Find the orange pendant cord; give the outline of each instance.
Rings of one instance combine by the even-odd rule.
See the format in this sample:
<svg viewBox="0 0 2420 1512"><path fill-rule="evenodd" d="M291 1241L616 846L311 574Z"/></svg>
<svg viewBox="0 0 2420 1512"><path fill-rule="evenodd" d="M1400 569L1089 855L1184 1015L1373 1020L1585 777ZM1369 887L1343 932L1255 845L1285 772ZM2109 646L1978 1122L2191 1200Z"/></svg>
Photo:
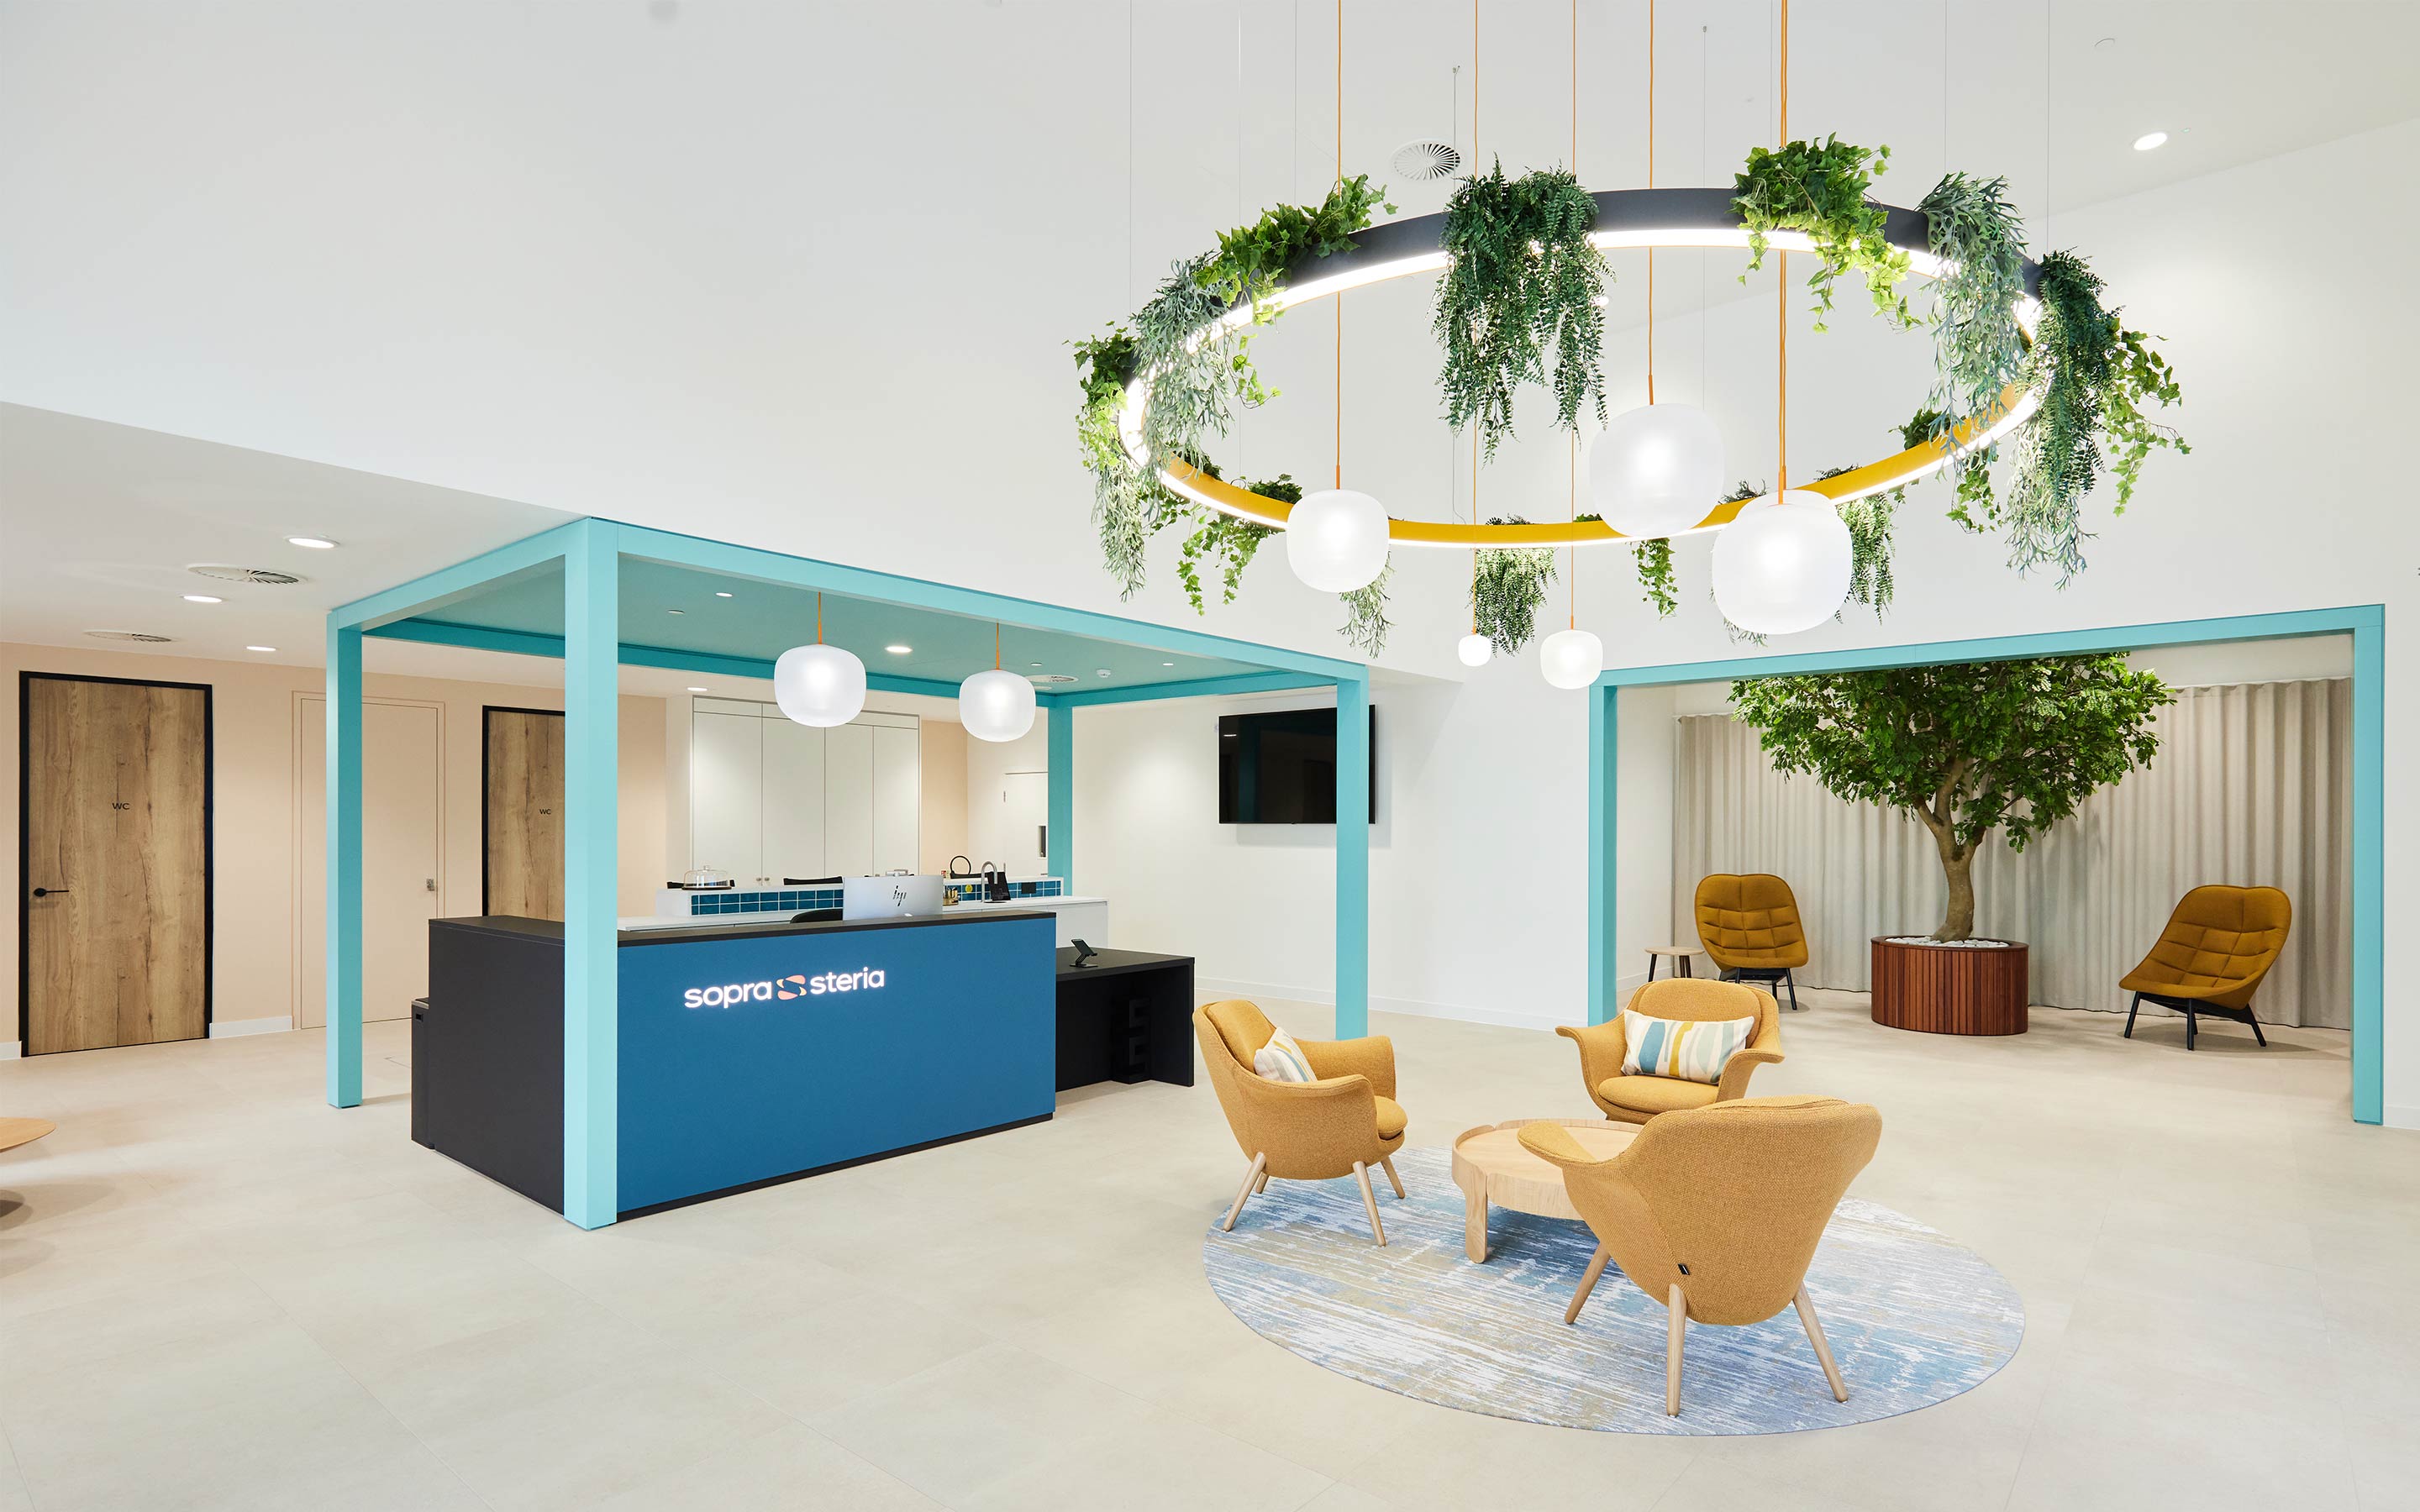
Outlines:
<svg viewBox="0 0 2420 1512"><path fill-rule="evenodd" d="M1787 491L1787 417L1788 385L1787 347L1789 290L1787 251L1780 253L1777 270L1777 395L1776 479L1774 501L1781 502ZM1779 76L1778 107L1780 146L1788 146L1790 0L1779 0Z"/></svg>

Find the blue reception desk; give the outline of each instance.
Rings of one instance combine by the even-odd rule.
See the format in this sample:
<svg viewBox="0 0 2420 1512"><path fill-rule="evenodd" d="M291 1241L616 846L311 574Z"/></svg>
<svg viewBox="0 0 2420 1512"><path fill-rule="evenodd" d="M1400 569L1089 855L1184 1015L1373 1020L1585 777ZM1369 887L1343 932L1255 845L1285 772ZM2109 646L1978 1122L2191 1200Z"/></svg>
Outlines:
<svg viewBox="0 0 2420 1512"><path fill-rule="evenodd" d="M880 920L623 931L619 938L619 1211L623 1217L1049 1118L1055 1102L1055 931L1051 914L1018 912ZM511 917L434 920L429 998L414 1011L412 1137L558 1210L562 1179L562 927Z"/></svg>

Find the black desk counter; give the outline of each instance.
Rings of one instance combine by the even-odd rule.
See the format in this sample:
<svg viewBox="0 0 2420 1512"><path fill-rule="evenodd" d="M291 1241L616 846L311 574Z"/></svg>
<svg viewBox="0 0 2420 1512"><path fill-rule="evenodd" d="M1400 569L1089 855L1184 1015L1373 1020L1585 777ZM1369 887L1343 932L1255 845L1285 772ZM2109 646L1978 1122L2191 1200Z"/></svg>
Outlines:
<svg viewBox="0 0 2420 1512"><path fill-rule="evenodd" d="M1192 1029L1194 959L1105 948L1078 967L1072 947L1057 950L1057 1088L1062 1090L1103 1081L1128 1083L1155 1080L1190 1087L1194 1079Z"/></svg>

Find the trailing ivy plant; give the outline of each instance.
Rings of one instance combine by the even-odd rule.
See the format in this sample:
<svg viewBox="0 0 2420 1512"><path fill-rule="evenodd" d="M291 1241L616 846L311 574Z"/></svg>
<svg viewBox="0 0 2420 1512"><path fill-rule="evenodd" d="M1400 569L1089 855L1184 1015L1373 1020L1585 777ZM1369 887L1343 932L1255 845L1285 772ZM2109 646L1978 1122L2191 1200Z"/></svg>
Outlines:
<svg viewBox="0 0 2420 1512"><path fill-rule="evenodd" d="M1634 553L1635 565L1643 599L1654 609L1658 618L1668 618L1677 608L1677 578L1670 537L1653 537L1637 542Z"/></svg>
<svg viewBox="0 0 2420 1512"><path fill-rule="evenodd" d="M1902 327L1912 322L1906 301L1896 290L1909 270L1909 258L1885 240L1886 213L1866 197L1874 178L1886 170L1888 146L1870 149L1827 137L1821 142L1792 141L1776 149L1754 148L1734 181L1734 202L1750 238L1749 270L1761 269L1772 231L1800 231L1809 236L1820 262L1807 285L1816 295L1814 330L1825 331L1824 317L1834 309L1833 285L1842 273L1862 275L1878 312Z"/></svg>
<svg viewBox="0 0 2420 1512"><path fill-rule="evenodd" d="M2148 418L2146 403L2163 407L2179 402L2181 393L2172 369L2142 332L2126 331L2118 314L2101 303L2103 283L2076 253L2055 251L2042 258L2040 291L2043 313L2030 363L2040 409L2017 433L2007 495L1996 510L2008 532L2011 565L2021 572L2046 563L2057 565L2061 586L2083 568L2081 503L2106 466L2117 480L2116 512L2123 513L2152 447L2191 451L2177 432Z"/></svg>
<svg viewBox="0 0 2420 1512"><path fill-rule="evenodd" d="M1339 595L1348 617L1340 631L1347 641L1365 656L1373 658L1382 654L1391 624L1386 616L1387 591L1393 570L1390 562L1373 582L1361 589Z"/></svg>
<svg viewBox="0 0 2420 1512"><path fill-rule="evenodd" d="M1218 567L1221 579L1222 604L1232 604L1237 595L1241 576L1262 543L1276 532L1275 528L1216 510L1200 509L1192 516L1196 528L1181 546L1177 571L1190 603L1198 613L1206 612L1200 572L1204 560ZM1286 473L1277 479L1239 485L1247 491L1290 504L1299 502L1304 490Z"/></svg>
<svg viewBox="0 0 2420 1512"><path fill-rule="evenodd" d="M2024 377L2026 351L2015 310L2024 294L2023 224L2007 198L2005 178L1978 180L1954 171L1942 179L1917 207L1927 219L1929 249L1945 263L1936 282L1932 314L1936 378L1927 403L1932 429L1906 445L1947 434L1960 415L1985 415L1996 409L2001 394ZM1959 475L1990 465L1990 452L1961 455L1951 465Z"/></svg>
<svg viewBox="0 0 2420 1512"><path fill-rule="evenodd" d="M1470 594L1475 631L1489 638L1497 652L1508 655L1519 652L1534 635L1537 612L1544 603L1546 586L1556 579L1553 549L1542 548L1484 548L1477 551ZM1527 524L1521 517L1491 517L1490 525Z"/></svg>
<svg viewBox="0 0 2420 1512"><path fill-rule="evenodd" d="M1892 532L1898 508L1904 502L1904 485L1836 505L1837 514L1849 532L1852 543L1851 582L1846 601L1872 609L1880 621L1892 599L1895 587L1892 565ZM1841 466L1818 473L1818 481L1841 475L1854 469Z"/></svg>
<svg viewBox="0 0 2420 1512"><path fill-rule="evenodd" d="M1501 439L1513 433L1514 390L1524 381L1547 383L1546 347L1554 347L1552 379L1559 424L1571 429L1589 400L1600 424L1606 416L1600 356L1604 326L1603 289L1612 275L1605 257L1588 239L1595 219L1595 201L1569 172L1552 168L1508 179L1499 162L1492 172L1466 179L1449 201L1441 238L1449 265L1438 287L1432 326L1445 354L1439 380L1454 429L1475 422L1491 460Z"/></svg>

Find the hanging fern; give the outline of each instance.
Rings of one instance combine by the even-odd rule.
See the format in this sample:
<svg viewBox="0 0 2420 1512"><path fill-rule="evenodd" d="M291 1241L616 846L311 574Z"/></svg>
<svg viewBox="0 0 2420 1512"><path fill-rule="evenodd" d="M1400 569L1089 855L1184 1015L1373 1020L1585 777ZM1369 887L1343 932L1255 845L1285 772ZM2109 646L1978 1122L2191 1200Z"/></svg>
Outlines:
<svg viewBox="0 0 2420 1512"><path fill-rule="evenodd" d="M1521 382L1549 382L1544 349L1555 347L1552 383L1559 424L1570 429L1590 398L1599 423L1606 418L1600 362L1604 317L1600 298L1612 274L1604 257L1587 239L1596 219L1594 199L1566 170L1541 170L1508 180L1499 162L1492 173L1466 180L1449 201L1441 240L1450 264L1439 283L1432 327L1445 353L1440 380L1450 422L1457 430L1475 421L1490 459L1501 439L1513 433L1514 391Z"/></svg>
<svg viewBox="0 0 2420 1512"><path fill-rule="evenodd" d="M1256 406L1267 397L1246 354L1251 328L1214 329L1209 335L1201 334L1225 313L1229 301L1202 281L1214 259L1207 255L1173 264L1154 298L1135 313L1134 356L1138 370L1153 373L1151 396L1142 420L1143 454L1151 458L1199 452L1210 436L1226 434L1236 409Z"/></svg>
<svg viewBox="0 0 2420 1512"><path fill-rule="evenodd" d="M1371 225L1373 209L1395 210L1383 187L1373 187L1367 175L1339 180L1317 208L1280 204L1268 209L1253 224L1219 234L1218 250L1204 270L1204 283L1232 305L1249 301L1255 324L1266 324L1279 313L1268 301L1279 279L1292 264L1307 256L1327 256L1349 246L1351 235Z"/></svg>
<svg viewBox="0 0 2420 1512"><path fill-rule="evenodd" d="M1193 516L1197 528L1181 546L1178 573L1189 601L1198 614L1205 611L1200 570L1204 559L1218 566L1221 574L1222 604L1232 604L1236 597L1241 576L1262 543L1277 532L1274 528L1215 510L1200 509ZM1240 485L1249 492L1291 504L1300 501L1304 490L1286 473L1275 480ZM1203 468L1216 477L1216 469Z"/></svg>
<svg viewBox="0 0 2420 1512"><path fill-rule="evenodd" d="M1498 653L1515 654L1534 636L1537 612L1544 603L1546 585L1555 579L1554 551L1550 548L1486 548L1477 551L1470 594L1476 632L1487 636ZM1527 520L1516 517L1490 518L1490 525L1527 524Z"/></svg>
<svg viewBox="0 0 2420 1512"><path fill-rule="evenodd" d="M1642 593L1642 599L1654 609L1658 618L1668 618L1677 608L1677 578L1670 537L1660 536L1638 541L1634 552L1636 572Z"/></svg>
<svg viewBox="0 0 2420 1512"><path fill-rule="evenodd" d="M1959 415L1986 415L1996 409L2002 392L2024 378L2026 352L2015 308L2024 295L2023 224L2006 198L2006 179L1977 180L1953 172L1943 178L1917 207L1927 218L1929 249L1947 265L1936 284L1932 315L1936 379L1926 405L1933 424L1924 440L1947 435ZM1957 475L1990 466L1989 450L1961 455L1951 465Z"/></svg>
<svg viewBox="0 0 2420 1512"><path fill-rule="evenodd" d="M1387 590L1393 569L1390 562L1373 581L1361 589L1339 595L1348 616L1340 632L1348 642L1366 656L1373 658L1382 654L1391 623L1386 616Z"/></svg>
<svg viewBox="0 0 2420 1512"><path fill-rule="evenodd" d="M2008 530L2010 565L2022 572L2045 563L2056 564L2062 586L2083 568L2081 504L2105 465L2101 441L2105 436L2118 455L2110 467L2118 479L2118 508L2129 501L2145 458L2154 445L2190 451L2174 429L2150 422L2142 408L2147 400L2164 407L2181 396L2172 370L2142 333L2130 332L2099 301L2103 284L2080 255L2055 251L2042 258L2040 291L2043 313L2029 367L2040 401L2037 412L2016 434L2009 492L1997 510Z"/></svg>
<svg viewBox="0 0 2420 1512"><path fill-rule="evenodd" d="M1816 295L1814 331L1827 330L1823 317L1834 309L1833 285L1843 272L1862 274L1878 312L1900 327L1911 323L1908 306L1896 288L1909 271L1909 258L1885 240L1886 213L1866 197L1875 177L1887 170L1888 146L1870 150L1829 137L1821 142L1792 141L1778 149L1754 148L1734 181L1734 204L1750 237L1749 270L1761 269L1772 231L1790 230L1808 234L1820 262L1807 285Z"/></svg>
<svg viewBox="0 0 2420 1512"><path fill-rule="evenodd" d="M1130 597L1143 584L1149 527L1145 521L1141 497L1144 479L1126 455L1118 434L1117 414L1134 361L1134 341L1127 332L1112 323L1105 334L1073 343L1084 400L1078 413L1078 440L1083 462L1094 480L1094 522L1099 532L1105 562L1121 585L1121 598Z"/></svg>
<svg viewBox="0 0 2420 1512"><path fill-rule="evenodd" d="M1855 603L1874 609L1879 622L1892 599L1895 586L1892 564L1892 532L1898 508L1905 501L1903 485L1835 506L1838 517L1849 532L1852 543L1851 583L1845 603ZM1842 475L1854 469L1838 466L1818 474L1818 481Z"/></svg>

